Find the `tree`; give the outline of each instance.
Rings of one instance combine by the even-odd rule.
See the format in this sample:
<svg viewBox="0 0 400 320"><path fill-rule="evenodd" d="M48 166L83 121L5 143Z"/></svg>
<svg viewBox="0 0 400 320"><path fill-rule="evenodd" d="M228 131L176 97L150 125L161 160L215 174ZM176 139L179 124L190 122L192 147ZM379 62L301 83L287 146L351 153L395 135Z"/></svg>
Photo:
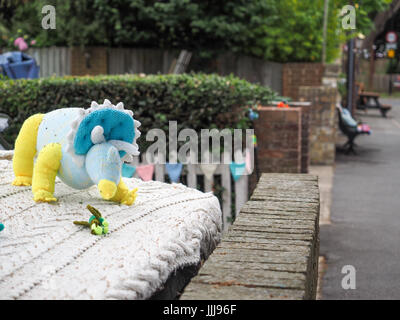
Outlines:
<svg viewBox="0 0 400 320"><path fill-rule="evenodd" d="M254 56L273 61L283 62L294 61L320 61L322 49L323 0L228 0L222 1L200 0L55 0L20 1L23 3L13 9L13 17L6 22L6 26L12 35L19 29L36 39L38 46L63 45L90 45L188 49L204 56L228 51ZM339 16L341 8L349 2L345 0L330 0L328 27L327 55L328 61L334 59L337 55L340 43L345 41L348 36L342 29ZM356 4L357 20L357 32L368 33L372 25L371 18L375 13L385 9L390 0L361 0ZM57 13L57 30L45 30L41 28L41 7L46 4L55 5Z"/></svg>

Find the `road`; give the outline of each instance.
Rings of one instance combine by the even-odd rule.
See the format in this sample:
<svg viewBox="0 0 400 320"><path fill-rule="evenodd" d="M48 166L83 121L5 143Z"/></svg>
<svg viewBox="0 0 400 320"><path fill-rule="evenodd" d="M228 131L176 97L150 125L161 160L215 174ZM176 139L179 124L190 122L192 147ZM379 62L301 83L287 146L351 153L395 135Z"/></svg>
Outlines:
<svg viewBox="0 0 400 320"><path fill-rule="evenodd" d="M320 237L321 241L320 254L326 257L327 268L322 281L322 299L400 299L400 99L381 99L385 103L390 104L394 107L388 114L388 118L382 118L378 110L369 110L367 115L362 112L355 116L372 127L372 135L358 137L356 141L358 145L358 155L347 156L338 153L333 184L331 215L331 224L321 226ZM355 281L356 289L342 289L342 279L347 275L342 273L342 268L347 265L354 266L356 273Z"/></svg>

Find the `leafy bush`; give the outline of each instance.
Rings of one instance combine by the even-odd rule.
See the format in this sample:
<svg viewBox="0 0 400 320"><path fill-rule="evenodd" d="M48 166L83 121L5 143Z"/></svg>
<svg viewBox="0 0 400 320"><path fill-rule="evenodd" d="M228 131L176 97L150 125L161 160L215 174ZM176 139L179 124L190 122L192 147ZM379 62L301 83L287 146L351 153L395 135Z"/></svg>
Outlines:
<svg viewBox="0 0 400 320"><path fill-rule="evenodd" d="M265 104L276 98L275 93L268 88L253 84L232 76L222 77L216 75L194 74L182 74L184 75L111 76L50 78L30 80L8 80L0 81L0 113L7 113L13 120L10 126L5 132L5 137L9 142L13 143L23 122L30 116L36 113L45 113L55 109L69 107L81 107L88 108L93 100L101 102L106 98L115 104L120 101L124 102L125 108L130 109L134 112L134 117L142 123L141 130L144 138L147 131L153 128L159 128L168 132L168 122L174 120L178 121L178 130L185 128L191 128L195 130L217 128L248 128L251 124L248 118L247 107L260 103ZM141 150L145 150L147 146L145 139L140 138L139 143Z"/></svg>

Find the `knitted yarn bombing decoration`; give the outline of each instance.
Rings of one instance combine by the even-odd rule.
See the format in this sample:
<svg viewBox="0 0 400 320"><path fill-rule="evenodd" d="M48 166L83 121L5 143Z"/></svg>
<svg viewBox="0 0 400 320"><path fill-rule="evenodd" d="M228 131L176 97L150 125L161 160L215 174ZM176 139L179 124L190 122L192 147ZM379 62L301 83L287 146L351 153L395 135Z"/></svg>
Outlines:
<svg viewBox="0 0 400 320"><path fill-rule="evenodd" d="M102 105L93 101L89 109L77 108L68 108L58 109L45 114L35 114L25 121L16 140L13 161L13 167L15 178L12 184L16 186L27 186L31 185L35 202L49 202L58 200L53 196L56 175L67 185L76 189L85 189L96 184L103 199L130 205L134 203L137 189L129 190L121 178L123 164L132 160L132 156L140 155L136 141L140 136L139 130L140 122L133 119L133 111L125 110L122 101L114 106L109 100L105 99Z"/></svg>

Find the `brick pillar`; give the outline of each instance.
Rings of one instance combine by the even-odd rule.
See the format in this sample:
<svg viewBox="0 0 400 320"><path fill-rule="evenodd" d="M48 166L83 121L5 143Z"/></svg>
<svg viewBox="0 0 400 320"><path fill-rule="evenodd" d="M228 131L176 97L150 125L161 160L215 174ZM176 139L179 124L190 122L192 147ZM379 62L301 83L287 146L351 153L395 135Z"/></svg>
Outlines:
<svg viewBox="0 0 400 320"><path fill-rule="evenodd" d="M288 97L292 98L292 100L299 100L299 90L300 86L321 86L324 73L324 65L320 63L287 63L283 65L282 80L282 95Z"/></svg>
<svg viewBox="0 0 400 320"><path fill-rule="evenodd" d="M318 87L300 87L299 92L300 99L302 100L311 102L310 123L310 160L311 164L328 165L334 164L335 158L335 139L337 116L335 107L338 96L338 92L336 88L320 86Z"/></svg>
<svg viewBox="0 0 400 320"><path fill-rule="evenodd" d="M257 137L258 155L258 165L260 173L300 173L302 165L302 145L301 141L302 137L302 109L297 107L293 108L279 108L272 106L270 107L261 107L258 109L259 117L254 123L255 133ZM256 184L256 173L254 171L250 178L250 194L253 191Z"/></svg>
<svg viewBox="0 0 400 320"><path fill-rule="evenodd" d="M94 75L107 74L107 49L104 47L87 47L83 48L77 47L71 47L71 75Z"/></svg>
<svg viewBox="0 0 400 320"><path fill-rule="evenodd" d="M293 102L289 102L289 107L297 107L301 108L302 112L302 117L301 121L302 125L301 132L301 173L308 173L308 169L310 164L309 150L310 150L310 123L311 102L303 102L295 101ZM277 101L270 104L276 108L279 102Z"/></svg>

